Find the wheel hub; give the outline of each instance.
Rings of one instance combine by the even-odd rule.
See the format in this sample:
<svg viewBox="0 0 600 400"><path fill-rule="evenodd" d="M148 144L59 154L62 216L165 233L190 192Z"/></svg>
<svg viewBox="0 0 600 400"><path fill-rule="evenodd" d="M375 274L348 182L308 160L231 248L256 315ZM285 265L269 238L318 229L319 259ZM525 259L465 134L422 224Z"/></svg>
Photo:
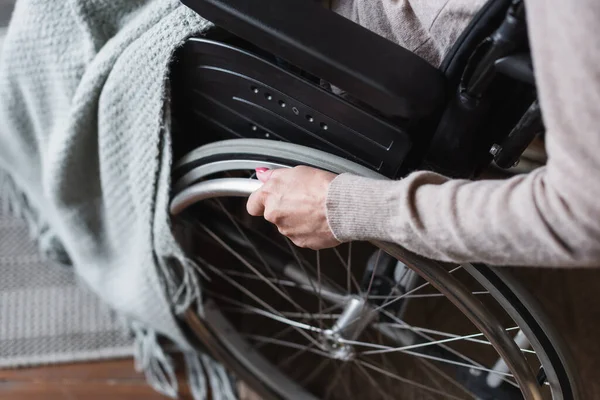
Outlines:
<svg viewBox="0 0 600 400"><path fill-rule="evenodd" d="M378 314L369 304L366 300L356 296L351 296L345 304L344 310L336 321L332 328L324 331L321 338L324 345L332 358L346 361L351 360L354 356L354 348L350 342L356 340L360 335L371 323L376 318Z"/></svg>

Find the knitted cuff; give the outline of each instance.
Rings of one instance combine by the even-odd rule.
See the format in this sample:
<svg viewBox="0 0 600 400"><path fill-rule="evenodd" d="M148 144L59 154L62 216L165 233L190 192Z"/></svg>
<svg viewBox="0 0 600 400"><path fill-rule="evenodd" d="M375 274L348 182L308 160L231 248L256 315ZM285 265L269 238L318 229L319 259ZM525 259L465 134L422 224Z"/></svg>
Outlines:
<svg viewBox="0 0 600 400"><path fill-rule="evenodd" d="M381 239L385 237L385 221L387 217L389 205L385 199L386 196L379 196L385 193L386 186L390 186L390 181L365 178L349 174L342 174L335 178L329 185L326 203L327 218L329 226L337 240L341 242L360 240Z"/></svg>

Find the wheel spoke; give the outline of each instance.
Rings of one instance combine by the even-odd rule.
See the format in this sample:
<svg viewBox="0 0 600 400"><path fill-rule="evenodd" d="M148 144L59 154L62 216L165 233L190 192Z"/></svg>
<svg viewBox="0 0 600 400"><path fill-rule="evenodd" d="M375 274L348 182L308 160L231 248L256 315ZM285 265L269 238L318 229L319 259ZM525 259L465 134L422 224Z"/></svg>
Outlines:
<svg viewBox="0 0 600 400"><path fill-rule="evenodd" d="M447 297L443 293L433 293L431 294L419 294L403 295L403 299L427 298ZM367 297L370 300L375 300L388 299L390 295L371 295ZM487 291L477 291L475 292L471 292L471 294L476 295L486 295L491 294Z"/></svg>
<svg viewBox="0 0 600 400"><path fill-rule="evenodd" d="M351 385L353 382L353 376L354 370L348 367L346 377L342 381L342 386L344 390L346 397L344 398L348 399L352 399L354 397L355 397L352 391Z"/></svg>
<svg viewBox="0 0 600 400"><path fill-rule="evenodd" d="M470 364L464 364L471 367L474 369L486 369L483 365L449 346L445 344L439 344L439 346L449 352ZM382 314L389 318L398 324L406 326L406 329L412 331L419 336L430 341L436 340L427 334L413 329L414 327L401 320L391 313L385 310L381 310ZM503 377L503 380L512 385L518 387L518 385L512 381ZM404 352L407 354L419 355L420 353L408 351Z"/></svg>
<svg viewBox="0 0 600 400"><path fill-rule="evenodd" d="M348 367L349 364L345 363L339 368L337 370L331 381L325 390L325 393L323 397L323 400L328 400L331 394L332 390L336 385L339 380L341 379L343 370Z"/></svg>
<svg viewBox="0 0 600 400"><path fill-rule="evenodd" d="M354 365L356 365L359 370L365 375L370 382L373 388L375 388L384 399L388 399L391 397L381 389L375 380L363 366L361 360L353 360Z"/></svg>
<svg viewBox="0 0 600 400"><path fill-rule="evenodd" d="M446 398L458 400L464 400L464 398L453 396L441 391L422 384L406 378L399 376L377 366L371 363L361 360L357 360L357 363L364 367L380 373L388 377L399 381L405 384L413 386L418 388L426 392L442 395Z"/></svg>
<svg viewBox="0 0 600 400"><path fill-rule="evenodd" d="M279 312L247 289L231 278L224 274L215 267L209 263L202 259L198 257L199 260L203 262L206 266L214 272L219 275L245 294L276 315ZM298 327L294 327L295 330L305 337L310 341L313 342L320 348L321 346L314 338Z"/></svg>
<svg viewBox="0 0 600 400"><path fill-rule="evenodd" d="M219 299L229 303L233 305L239 306L239 308L228 309L227 311L243 313L250 313L244 307L248 305L240 301L224 295L215 292L209 289L205 289L204 293L211 296L213 298ZM313 318L318 319L320 317L315 314L309 313L307 314L294 312L284 311L277 311L278 315L294 318L297 316L301 319L306 320ZM323 309L322 318L328 319L330 318L332 319L342 314L331 314L332 311L341 307L338 303L331 306ZM226 311L225 308L222 308L223 311Z"/></svg>
<svg viewBox="0 0 600 400"><path fill-rule="evenodd" d="M237 271L232 269L222 269L220 270L230 276L242 277L248 279L262 281L267 280L270 282L283 286L298 287L303 286L293 281L277 278L273 278L265 277L265 279L262 278L253 274L242 272Z"/></svg>
<svg viewBox="0 0 600 400"><path fill-rule="evenodd" d="M287 246L283 246L272 238L259 231L253 231L253 234L260 236L263 240L267 241L274 246L280 250L289 254L299 263L309 267L314 271L314 267L302 257L302 255L297 253L294 249L293 245L284 236L284 240ZM326 276L325 277L329 284L336 286L342 292L343 292L342 288ZM240 219L232 215L232 217L239 223L243 224Z"/></svg>
<svg viewBox="0 0 600 400"><path fill-rule="evenodd" d="M462 367L477 370L495 374L510 378L514 378L513 374L500 372L492 369L476 365L464 363L452 360L450 360L422 353L414 352L410 350L407 350L402 353L413 355L413 356L422 358L429 359L444 363ZM516 383L510 380L506 381L518 387Z"/></svg>
<svg viewBox="0 0 600 400"><path fill-rule="evenodd" d="M393 299L388 301L381 305L375 308L374 311L378 311L398 301L403 299L419 290L420 290L430 285L430 282L426 282ZM462 268L462 265L460 265L450 271L449 272L449 273L453 273L458 270Z"/></svg>
<svg viewBox="0 0 600 400"><path fill-rule="evenodd" d="M271 336L269 336L273 339L278 339L286 335L295 329L291 326L287 326L275 334ZM264 342L262 342L254 346L254 350L258 350L267 344ZM314 345L311 341L310 346L314 346Z"/></svg>
<svg viewBox="0 0 600 400"><path fill-rule="evenodd" d="M348 295L351 291L350 290L350 280L354 280L357 290L357 294L360 294L361 290L352 273L352 243L351 241L348 245L348 249L347 266L347 286L348 292L347 290Z"/></svg>
<svg viewBox="0 0 600 400"><path fill-rule="evenodd" d="M392 314L383 309L391 304L395 303L395 302L405 298L406 296L411 294L430 285L429 281L425 283L387 302L381 305L374 308L373 311L378 311L387 315L391 315L394 319L398 319ZM365 295L366 299L369 295L371 287L374 277L374 273L376 268L374 268L369 285L369 289ZM463 267L460 265L448 272L453 273ZM348 325L355 323L361 319L358 317L353 320L348 322ZM377 257L375 265L376 265L379 257ZM365 306L367 303L365 300Z"/></svg>
<svg viewBox="0 0 600 400"><path fill-rule="evenodd" d="M475 334L461 336L457 335L443 339L422 343L411 345L404 346L400 347L388 347L384 349L375 350L371 350L360 353L364 355L374 354L396 352L401 352L405 350L412 350L421 348L433 345L437 345L461 340L466 340L475 337L481 336L480 332Z"/></svg>
<svg viewBox="0 0 600 400"><path fill-rule="evenodd" d="M319 287L318 294L318 314L322 314L323 307L322 298L322 293L321 270L320 251L318 250L317 249L316 254L317 271L318 289ZM319 321L319 326L322 331L323 329L323 322L320 318Z"/></svg>
<svg viewBox="0 0 600 400"><path fill-rule="evenodd" d="M370 294L375 275L377 271L378 266L378 262L379 262L382 250L378 249L377 255L375 261L373 269L368 286L366 294L362 298L367 299ZM366 302L366 300L364 304L368 303Z"/></svg>
<svg viewBox="0 0 600 400"><path fill-rule="evenodd" d="M319 364L308 376L303 379L300 383L303 387L309 385L312 380L322 372L325 368L331 361L331 359L327 358L322 360Z"/></svg>
<svg viewBox="0 0 600 400"><path fill-rule="evenodd" d="M244 265L253 272L260 277L277 293L281 296L287 301L301 311L308 312L296 302L292 299L278 287L267 279L263 274L243 257L226 243L217 235L204 225L200 226L216 241L227 250Z"/></svg>
<svg viewBox="0 0 600 400"><path fill-rule="evenodd" d="M231 222L239 233L246 241L252 249L255 254L264 266L266 270L270 273L272 277L276 279L277 277L273 270L262 256L252 241L248 237L232 215L229 213L220 200L217 199L217 203L218 203L221 209L226 215Z"/></svg>
<svg viewBox="0 0 600 400"><path fill-rule="evenodd" d="M268 281L278 285L296 288L304 290L314 295L318 295L312 289L311 285L304 284L290 280L282 279L276 279L265 277ZM336 303L341 303L346 300L346 296L333 292L327 289L323 289L320 285L320 293L323 298ZM220 270L230 276L238 277L263 282L265 279L255 275L230 269L222 269Z"/></svg>
<svg viewBox="0 0 600 400"><path fill-rule="evenodd" d="M488 345L492 345L492 343L486 340L476 339L478 337L484 336L484 334L482 333L464 336L426 328L416 327L412 326L410 330L434 334L447 337L461 339L466 341ZM374 325L374 327L381 326L386 326L406 330L410 329L407 326L394 323L378 323ZM522 352L533 354L537 353L533 350L521 348ZM517 325L516 327L506 328L505 330L507 332L520 329Z"/></svg>
<svg viewBox="0 0 600 400"><path fill-rule="evenodd" d="M380 354L381 361L386 370L392 370L396 373L396 369L391 367L387 359L388 354ZM374 336L372 332L368 332L368 336L372 338L378 342L378 343L382 343L383 341L381 334L378 330L377 334L377 338L374 338ZM389 376L385 377L387 385L387 389L392 388L391 381Z"/></svg>
<svg viewBox="0 0 600 400"><path fill-rule="evenodd" d="M308 344L298 350L291 356L279 363L277 365L278 368L283 369L285 368L291 363L295 360L302 355L308 353L314 346L313 342Z"/></svg>
<svg viewBox="0 0 600 400"><path fill-rule="evenodd" d="M280 311L279 314L287 318L297 318L307 320L314 319L322 321L323 320L333 320L339 318L340 314L312 314ZM254 309L238 307L239 308L231 307L225 307L221 310L230 313L248 314L257 315L262 315L261 313L257 313ZM324 328L318 328L322 330Z"/></svg>
<svg viewBox="0 0 600 400"><path fill-rule="evenodd" d="M462 390L466 394L475 399L478 397L466 388L439 368L429 361L424 359L418 358L419 362L423 364L427 368L434 372L440 376L445 380L454 386Z"/></svg>
<svg viewBox="0 0 600 400"><path fill-rule="evenodd" d="M298 265L302 270L302 271L307 278L310 285L315 295L319 296L319 293L314 285L312 278L307 272L305 268L304 264L297 253L297 252L294 248L294 246L288 238L286 236L285 240L289 247Z"/></svg>
<svg viewBox="0 0 600 400"><path fill-rule="evenodd" d="M334 253L340 261L346 271L346 294L350 295L352 291L351 288L351 283L353 284L358 294L360 294L361 290L359 285L352 273L351 267L351 263L352 241L348 245L349 248L347 261L345 261L340 253L336 247L332 249Z"/></svg>
<svg viewBox="0 0 600 400"><path fill-rule="evenodd" d="M313 353L324 357L328 357L328 354L326 352L312 348L310 345L303 345L296 343L278 339L275 339L268 337L260 335L243 335L243 337L256 341L292 348L297 349L304 351Z"/></svg>
<svg viewBox="0 0 600 400"><path fill-rule="evenodd" d="M284 314L281 311L271 312L239 302L233 299L227 300L223 297L219 296L212 296L233 303L239 306L239 309L244 310L248 313L256 315L260 315L285 324L309 331L320 333L323 331L320 328L286 318Z"/></svg>
<svg viewBox="0 0 600 400"><path fill-rule="evenodd" d="M441 384L439 380L439 377L434 375L431 370L424 367L423 362L427 360L420 359L416 359L419 361L416 364L420 371L421 371L426 375L429 380L430 381L434 383L437 388L437 390L443 390L444 388Z"/></svg>

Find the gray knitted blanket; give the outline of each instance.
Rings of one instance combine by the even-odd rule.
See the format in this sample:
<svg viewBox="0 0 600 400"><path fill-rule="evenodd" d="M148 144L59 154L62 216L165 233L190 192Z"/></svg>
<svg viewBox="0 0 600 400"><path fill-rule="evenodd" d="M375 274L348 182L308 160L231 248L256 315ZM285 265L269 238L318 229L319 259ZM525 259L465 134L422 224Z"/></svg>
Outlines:
<svg viewBox="0 0 600 400"><path fill-rule="evenodd" d="M14 212L25 218L38 239L42 253L56 261L72 265L81 280L125 319L136 336L138 366L146 372L150 383L164 394L176 396L177 385L171 361L158 344L157 335L166 336L185 353L194 394L197 399L205 398L204 369L215 399L234 398L224 369L206 357L197 358L176 323L176 315L198 298L200 289L190 264L173 237L169 224L168 209L171 161L168 102L168 65L174 49L188 37L206 29L210 24L174 0L20 0L16 6L0 59L0 172L0 190ZM184 267L186 284L179 288L170 271L175 262Z"/></svg>

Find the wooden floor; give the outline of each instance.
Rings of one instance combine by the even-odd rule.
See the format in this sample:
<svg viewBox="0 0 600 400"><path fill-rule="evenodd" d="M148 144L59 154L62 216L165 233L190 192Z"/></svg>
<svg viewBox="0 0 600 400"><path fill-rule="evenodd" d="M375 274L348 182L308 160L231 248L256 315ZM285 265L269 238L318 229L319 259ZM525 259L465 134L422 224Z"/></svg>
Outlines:
<svg viewBox="0 0 600 400"><path fill-rule="evenodd" d="M107 400L133 400L137 399L152 400L162 400L168 398L157 393L147 385L143 374L139 374L134 371L133 360L127 359L123 360L87 363L14 370L0 370L0 400L29 400L38 399L51 400L55 399L76 400ZM180 385L183 389L181 399L192 399L183 380L184 374L180 373Z"/></svg>

